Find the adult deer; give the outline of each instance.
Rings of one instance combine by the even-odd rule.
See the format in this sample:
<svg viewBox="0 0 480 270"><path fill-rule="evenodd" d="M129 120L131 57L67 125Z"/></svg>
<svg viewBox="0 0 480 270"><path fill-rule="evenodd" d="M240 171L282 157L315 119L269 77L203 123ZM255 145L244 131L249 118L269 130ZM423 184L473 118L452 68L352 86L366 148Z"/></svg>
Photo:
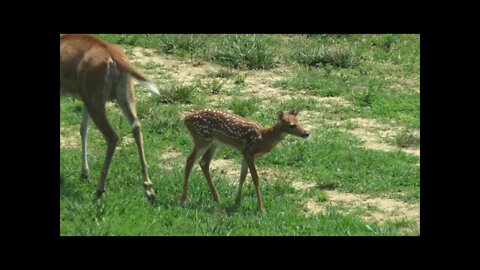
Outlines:
<svg viewBox="0 0 480 270"><path fill-rule="evenodd" d="M90 35L67 34L60 36L60 95L70 95L81 100L84 105L82 122L80 128L82 143L82 163L81 176L84 178L88 176L89 169L87 159L87 139L89 118L91 118L107 142L107 150L96 192L98 198L105 192L105 183L111 162L118 140L118 136L107 119L105 106L107 101L116 101L131 125L134 138L138 149L145 192L148 199L154 202L155 194L152 183L149 178L146 160L144 154L143 141L140 123L136 111L134 91L132 78L145 83L152 92L159 94L157 86L131 65L128 58L121 48Z"/></svg>
<svg viewBox="0 0 480 270"><path fill-rule="evenodd" d="M194 144L194 148L187 160L185 170L183 190L181 197L181 203L187 199L188 181L192 167L199 157L203 155L200 164L203 173L206 179L215 201L219 201L218 191L212 181L209 170L210 163L219 145L224 145L235 148L241 152L243 156L239 185L236 197L236 203L239 204L241 200L242 188L249 169L256 191L258 210L263 211L263 204L259 187L258 177L255 165L255 158L268 152L283 139L286 134L307 138L309 134L306 130L302 128L296 117L299 111L298 109L291 110L287 115L283 111L279 113L277 122L272 128L263 128L258 124L230 113L216 110L205 109L190 114L185 117L185 124L193 138Z"/></svg>

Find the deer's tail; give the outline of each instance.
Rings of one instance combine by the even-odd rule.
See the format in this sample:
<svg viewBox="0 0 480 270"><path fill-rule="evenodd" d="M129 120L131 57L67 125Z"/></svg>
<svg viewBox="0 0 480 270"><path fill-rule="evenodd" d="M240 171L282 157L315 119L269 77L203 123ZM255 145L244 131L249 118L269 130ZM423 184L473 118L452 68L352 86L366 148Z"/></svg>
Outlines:
<svg viewBox="0 0 480 270"><path fill-rule="evenodd" d="M129 61L126 57L115 57L115 60L120 68L128 73L135 79L138 81L145 83L149 89L149 90L158 95L160 95L159 90L156 84L147 78L146 78L144 74L143 74L133 67Z"/></svg>

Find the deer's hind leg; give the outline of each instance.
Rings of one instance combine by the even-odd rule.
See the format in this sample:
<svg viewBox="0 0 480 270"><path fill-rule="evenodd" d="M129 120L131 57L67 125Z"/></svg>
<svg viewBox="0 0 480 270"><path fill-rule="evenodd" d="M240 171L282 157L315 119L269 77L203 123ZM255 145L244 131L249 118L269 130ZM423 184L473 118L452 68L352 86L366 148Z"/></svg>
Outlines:
<svg viewBox="0 0 480 270"><path fill-rule="evenodd" d="M200 156L201 156L207 151L210 146L212 140L196 139L194 139L194 148L191 153L187 159L184 174L184 182L181 196L180 200L183 204L187 197L188 187L189 176L193 167L193 166ZM194 138L196 137L196 136L192 134Z"/></svg>
<svg viewBox="0 0 480 270"><path fill-rule="evenodd" d="M105 184L111 161L117 145L118 140L118 136L107 119L105 107L105 102L100 101L96 100L87 100L84 102L90 116L97 127L102 134L107 144L107 149L104 162L99 181L97 187L96 196L99 197L104 193L105 189Z"/></svg>
<svg viewBox="0 0 480 270"><path fill-rule="evenodd" d="M118 139L117 133L115 132L107 118L105 105L107 100L105 97L106 86L105 79L106 70L100 67L98 68L90 68L87 63L85 66L80 72L80 86L81 90L80 94L88 114L103 136L107 144L107 149L102 170L101 173L96 192L97 197L99 197L105 192L105 184L111 161L117 145Z"/></svg>
<svg viewBox="0 0 480 270"><path fill-rule="evenodd" d="M211 190L214 201L219 202L220 198L217 190L214 184L213 184L209 170L209 167L212 159L218 147L217 145L212 144L205 153L202 158L200 162L199 162L203 173L206 179L210 189Z"/></svg>
<svg viewBox="0 0 480 270"><path fill-rule="evenodd" d="M137 146L141 169L144 189L147 199L151 202L155 201L155 192L153 188L153 184L149 177L148 170L148 166L144 154L143 135L142 135L140 122L137 116L133 86L133 80L126 74L124 73L119 76L119 78L114 88L117 101L132 128L133 137Z"/></svg>
<svg viewBox="0 0 480 270"><path fill-rule="evenodd" d="M87 155L87 147L88 127L89 115L86 107L84 106L83 110L82 123L81 121L80 131L82 142L82 164L81 175L81 179L87 179L89 174L89 169Z"/></svg>

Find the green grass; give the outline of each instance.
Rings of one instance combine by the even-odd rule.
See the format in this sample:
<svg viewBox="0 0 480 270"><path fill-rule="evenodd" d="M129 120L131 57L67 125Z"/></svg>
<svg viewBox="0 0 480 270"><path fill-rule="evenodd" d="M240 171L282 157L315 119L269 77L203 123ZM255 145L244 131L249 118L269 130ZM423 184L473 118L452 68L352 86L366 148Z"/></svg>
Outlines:
<svg viewBox="0 0 480 270"><path fill-rule="evenodd" d="M157 48L161 51L167 54L175 54L182 57L196 55L199 51L203 49L205 45L205 41L201 35L185 34L168 34L166 35L160 35L158 44Z"/></svg>
<svg viewBox="0 0 480 270"><path fill-rule="evenodd" d="M266 44L268 41L268 36L255 34L253 35L227 35L224 39L221 46L213 48L209 53L209 60L230 67L237 68L260 69L268 69L274 67L274 55L273 53Z"/></svg>
<svg viewBox="0 0 480 270"><path fill-rule="evenodd" d="M60 149L60 235L122 236L127 235L171 236L181 235L210 236L322 236L326 235L363 236L420 235L417 222L403 219L382 223L361 219L364 215L381 210L374 206L351 210L349 204L331 205L330 191L389 198L408 203L420 203L420 158L401 151L379 151L365 148L361 141L349 131L360 127L350 118L369 118L401 128L401 132L390 139L389 144L401 147L419 147L419 139L416 134L420 126L420 95L415 88L419 86L419 35L155 35L106 35L97 35L131 50L133 45L150 48L160 55L171 54L186 61L193 59L221 64L222 68L191 81L176 82L161 64L135 64L138 69L153 78L160 88L160 96L150 95L143 84L136 85L137 109L142 126L146 159L157 196L157 203L150 206L143 193L138 153L131 134L131 128L116 104L107 108L108 117L121 139L113 158L107 180L105 197L95 201L94 192L100 175L106 148L104 138L91 122L88 143L90 175L88 180L80 180L81 148L79 131L83 107L80 101L64 97L60 104L61 137L73 143ZM193 147L193 142L183 123L182 114L203 108L215 108L229 110L266 126L274 125L279 111L300 107L299 121L309 119L311 137L307 139L288 136L268 154L258 159L256 163L259 174L271 171L260 182L266 213L257 212L255 190L249 175L245 184L241 205L235 206L236 186L222 168L211 172L221 198L221 203L215 203L198 164L194 168L190 177L188 200L183 206L179 203L185 162ZM287 100L277 96L260 97L244 92L251 87L247 78L256 74L242 69L271 69L275 71L279 66L291 72L275 81L270 86L287 89L292 98ZM241 155L232 149L220 147L214 159L227 159L233 163L234 179L239 179ZM306 215L306 202L310 199L325 207L326 211L313 215ZM319 97L338 97L350 102L349 106L318 102ZM312 189L295 189L292 182L315 184ZM315 45L324 48L325 52L314 52ZM305 61L295 53L305 52ZM177 153L170 157L162 156L168 152ZM344 121L339 126L330 121ZM310 64L310 59L322 64ZM229 96L224 103L219 98Z"/></svg>
<svg viewBox="0 0 480 270"><path fill-rule="evenodd" d="M203 89L209 93L214 94L220 94L224 85L226 81L224 80L213 79L213 80L207 82L202 85Z"/></svg>
<svg viewBox="0 0 480 270"><path fill-rule="evenodd" d="M317 70L313 69L301 69L294 78L290 79L286 79L275 82L273 85L277 87L280 87L291 90L303 90L307 92L312 95L321 96L339 96L342 92L347 91L347 87L345 83L341 80L323 76L323 73Z"/></svg>
<svg viewBox="0 0 480 270"><path fill-rule="evenodd" d="M352 102L357 106L351 110L351 116L375 118L384 121L395 121L404 125L409 128L420 128L420 96L418 92L410 88L404 89L399 88L397 84L390 83L376 77L366 77L361 73L366 71L342 69L330 75L321 70L309 68L298 68L294 77L280 80L274 82L272 86L287 89L293 92L304 91L310 95L326 97L338 96L343 97Z"/></svg>
<svg viewBox="0 0 480 270"><path fill-rule="evenodd" d="M316 44L312 46L303 46L299 47L293 51L290 57L294 61L308 66L317 67L323 67L329 65L336 67L344 68L348 68L355 67L358 63L358 59L352 51L343 46L334 45L328 48L322 45Z"/></svg>
<svg viewBox="0 0 480 270"><path fill-rule="evenodd" d="M185 103L192 103L195 92L198 91L198 87L193 84L189 84L173 82L169 85L164 86L161 90L161 94L160 98L166 103L180 102Z"/></svg>
<svg viewBox="0 0 480 270"><path fill-rule="evenodd" d="M234 113L243 117L246 117L251 115L259 110L259 106L260 100L254 97L252 98L241 100L233 100L229 105L228 109L232 110Z"/></svg>
<svg viewBox="0 0 480 270"><path fill-rule="evenodd" d="M413 133L412 130L408 129L403 129L393 140L394 143L400 147L420 146L420 138Z"/></svg>
<svg viewBox="0 0 480 270"><path fill-rule="evenodd" d="M229 67L264 68L270 68L274 66L275 62L286 63L293 61L308 65L320 67L327 63L337 67L356 67L363 61L391 61L402 66L408 73L419 73L419 56L420 50L419 35L405 34L396 34L378 35L364 34L342 35L293 35L259 34L253 35L223 34L219 35L193 34L96 34L101 38L113 43L130 46L138 46L150 48L184 57L195 57L212 60Z"/></svg>
<svg viewBox="0 0 480 270"><path fill-rule="evenodd" d="M406 93L401 93L391 94L387 93L383 94L374 94L370 99L371 104L372 105L360 108L361 113L360 114L367 117L375 118L387 121L395 121L404 125L408 128L420 128L420 120L418 116L420 115L420 105L419 107L420 99L419 94L414 92L408 92Z"/></svg>
<svg viewBox="0 0 480 270"><path fill-rule="evenodd" d="M231 69L227 68L223 68L218 71L213 72L209 72L207 73L208 77L217 78L223 78L227 79L236 76L236 72Z"/></svg>

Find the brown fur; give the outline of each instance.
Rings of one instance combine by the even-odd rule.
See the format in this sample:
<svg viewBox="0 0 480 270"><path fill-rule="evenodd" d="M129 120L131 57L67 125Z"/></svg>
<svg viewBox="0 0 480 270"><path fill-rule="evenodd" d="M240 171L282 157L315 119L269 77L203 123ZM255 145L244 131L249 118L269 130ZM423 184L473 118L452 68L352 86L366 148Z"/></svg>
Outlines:
<svg viewBox="0 0 480 270"><path fill-rule="evenodd" d="M101 132L107 143L107 151L97 190L97 197L104 192L106 178L109 168L118 140L118 136L107 119L105 105L108 100L116 100L132 127L132 131L138 148L145 192L149 200L154 200L155 196L152 183L149 178L143 148L143 141L140 124L136 112L135 100L132 77L148 84L150 89L154 92L158 91L153 83L131 65L126 55L121 48L90 35L67 34L60 36L60 89L62 95L71 95L81 100L84 104L84 114L81 127L83 164L82 169L82 176L86 177L88 173L88 164L86 160L86 139L88 131L88 119L91 117L95 124Z"/></svg>

